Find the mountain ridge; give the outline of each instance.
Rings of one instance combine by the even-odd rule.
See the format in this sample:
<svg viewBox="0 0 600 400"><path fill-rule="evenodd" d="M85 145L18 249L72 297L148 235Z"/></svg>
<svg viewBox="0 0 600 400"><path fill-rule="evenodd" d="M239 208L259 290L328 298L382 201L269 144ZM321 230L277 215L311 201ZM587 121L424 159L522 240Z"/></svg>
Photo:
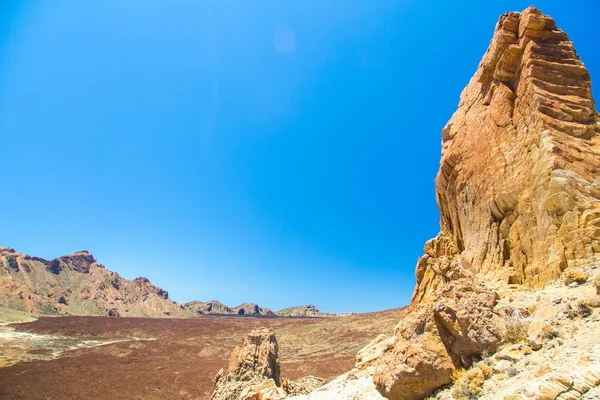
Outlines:
<svg viewBox="0 0 600 400"><path fill-rule="evenodd" d="M282 310L282 314L249 302L231 308L215 299L207 302L193 301L181 304L170 299L167 291L155 285L146 277L139 277L132 280L127 279L99 263L89 251L83 250L49 260L43 258L20 253L9 247L0 247L0 302L11 309L44 315L94 315L142 317L193 317L198 315L271 316L319 317L333 315L321 313L313 306L296 306Z"/></svg>

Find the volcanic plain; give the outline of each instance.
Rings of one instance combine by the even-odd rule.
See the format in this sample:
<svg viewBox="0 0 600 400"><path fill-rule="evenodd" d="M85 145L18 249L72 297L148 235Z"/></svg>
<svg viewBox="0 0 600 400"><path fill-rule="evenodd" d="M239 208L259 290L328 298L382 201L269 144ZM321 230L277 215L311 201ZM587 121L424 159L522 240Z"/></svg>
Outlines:
<svg viewBox="0 0 600 400"><path fill-rule="evenodd" d="M34 321L17 323L4 326L6 340L0 340L0 353L3 359L0 365L0 399L208 399L212 391L214 377L220 368L226 367L232 351L252 329L264 326L273 328L277 334L282 374L283 379L295 379L308 375L331 379L353 367L357 352L380 333L391 335L402 314L402 308L382 312L323 318L286 318L201 316L196 318L176 319L88 317L67 316L59 317L41 317Z"/></svg>

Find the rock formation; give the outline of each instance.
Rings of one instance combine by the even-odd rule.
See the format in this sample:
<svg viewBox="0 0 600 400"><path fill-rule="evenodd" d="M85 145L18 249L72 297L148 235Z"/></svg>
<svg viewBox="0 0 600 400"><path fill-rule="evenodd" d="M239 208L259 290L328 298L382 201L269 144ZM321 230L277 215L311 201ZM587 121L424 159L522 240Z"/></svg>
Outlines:
<svg viewBox="0 0 600 400"><path fill-rule="evenodd" d="M206 302L196 301L189 302L184 304L184 307L191 310L199 315L222 315L235 314L231 308L220 302L215 300Z"/></svg>
<svg viewBox="0 0 600 400"><path fill-rule="evenodd" d="M240 347L235 349L230 358L228 370L221 369L216 376L214 390L210 400L261 400L285 398L286 394L280 387L280 368L278 358L278 344L272 329L261 328L251 332Z"/></svg>
<svg viewBox="0 0 600 400"><path fill-rule="evenodd" d="M425 245L425 254L418 262L416 271L417 283L410 307L395 331L395 343L382 355L374 377L378 390L388 399L407 399L425 397L444 384L450 383L451 370L469 367L475 357L494 350L500 341L502 322L494 312L498 295L491 290L495 283L514 284L536 287L558 278L565 268L587 262L600 250L600 121L591 93L589 75L568 39L551 18L532 7L521 13L506 13L501 17L490 45L475 75L462 93L459 108L442 132L442 157L436 183L436 192L441 218L439 235Z"/></svg>
<svg viewBox="0 0 600 400"><path fill-rule="evenodd" d="M323 317L332 316L332 314L323 313L318 310L314 305L309 305L305 306L297 306L286 308L275 313L277 316L290 317Z"/></svg>
<svg viewBox="0 0 600 400"><path fill-rule="evenodd" d="M436 182L436 192L441 218L439 235L425 245L425 254L418 262L416 271L417 283L411 304L404 319L396 326L394 343L379 358L374 378L378 390L388 399L414 399L426 397L439 387L451 382L451 372L458 368L468 368L481 354L495 351L501 339L504 322L494 310L499 296L492 290L504 284L520 284L526 287L538 287L558 278L566 268L587 263L600 251L600 120L591 93L589 75L568 39L551 18L531 7L521 13L507 13L501 17L490 45L475 75L461 95L459 108L442 132L442 159Z"/></svg>
<svg viewBox="0 0 600 400"><path fill-rule="evenodd" d="M253 316L271 316L275 314L271 310L261 307L256 304L252 303L245 303L233 308L233 313L238 315Z"/></svg>
<svg viewBox="0 0 600 400"><path fill-rule="evenodd" d="M154 285L146 278L141 277L134 280L123 279L119 274L108 270L102 265L87 251L81 251L52 260L48 260L21 254L10 248L0 248L0 303L9 308L34 313L50 315L65 315L149 316L150 317L191 316L193 312L183 309L180 305L169 299L168 292Z"/></svg>
<svg viewBox="0 0 600 400"><path fill-rule="evenodd" d="M558 278L565 268L584 262L600 252L600 121L592 96L589 75L566 34L556 27L554 20L532 7L521 13L507 13L500 18L493 39L475 75L462 93L459 108L442 131L442 160L436 183L436 191L441 217L441 234L427 245L417 268L418 284L413 301L420 302L445 274L456 254L460 265L471 272L533 287Z"/></svg>

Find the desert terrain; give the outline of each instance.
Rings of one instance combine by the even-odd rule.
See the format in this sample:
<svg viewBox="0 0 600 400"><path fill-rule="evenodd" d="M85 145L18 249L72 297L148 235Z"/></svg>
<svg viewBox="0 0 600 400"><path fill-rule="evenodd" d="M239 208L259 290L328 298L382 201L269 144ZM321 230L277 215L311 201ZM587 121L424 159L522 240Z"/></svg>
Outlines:
<svg viewBox="0 0 600 400"><path fill-rule="evenodd" d="M402 308L382 312L329 318L268 318L204 316L188 319L117 318L99 317L41 317L34 321L13 324L3 328L38 335L38 340L26 342L22 340L0 341L0 353L5 356L4 363L13 365L0 368L0 399L12 399L208 399L212 391L214 377L219 369L227 366L227 361L232 351L252 329L263 326L274 328L279 344L282 379L295 379L309 374L330 379L350 369L354 364L357 352L381 332L391 335L402 313ZM68 338L67 346L75 349L63 351L56 359L49 359L58 346L59 338ZM90 342L95 347L77 348L77 344Z"/></svg>
<svg viewBox="0 0 600 400"><path fill-rule="evenodd" d="M126 399L297 400L473 400L477 399L588 400L600 398L600 207L600 117L591 93L591 78L568 36L552 18L532 6L523 11L501 14L488 49L462 96L458 108L442 132L442 156L435 184L440 216L440 233L424 244L424 254L417 260L415 289L409 307L368 314L322 317L313 305L281 310L286 319L249 302L233 308L216 301L179 304L170 299L167 292L142 277L130 281L105 268L86 250L49 261L0 247L0 315L10 315L0 327L0 399ZM316 376L328 382L300 393L287 381ZM214 312L240 315L205 315Z"/></svg>

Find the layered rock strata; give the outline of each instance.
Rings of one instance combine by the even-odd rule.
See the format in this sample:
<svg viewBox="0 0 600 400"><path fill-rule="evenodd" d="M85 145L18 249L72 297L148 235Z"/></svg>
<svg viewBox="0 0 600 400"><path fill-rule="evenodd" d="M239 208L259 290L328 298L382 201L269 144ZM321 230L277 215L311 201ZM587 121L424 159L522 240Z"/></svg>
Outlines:
<svg viewBox="0 0 600 400"><path fill-rule="evenodd" d="M493 39L476 73L462 94L459 107L442 132L442 159L436 182L436 191L441 217L441 235L426 247L425 254L417 266L418 285L413 301L420 302L432 284L442 276L456 253L460 265L469 271L505 281L535 287L557 278L565 268L584 262L600 251L600 120L591 91L591 79L567 35L557 27L553 19L530 7L522 13L506 13L499 20Z"/></svg>

